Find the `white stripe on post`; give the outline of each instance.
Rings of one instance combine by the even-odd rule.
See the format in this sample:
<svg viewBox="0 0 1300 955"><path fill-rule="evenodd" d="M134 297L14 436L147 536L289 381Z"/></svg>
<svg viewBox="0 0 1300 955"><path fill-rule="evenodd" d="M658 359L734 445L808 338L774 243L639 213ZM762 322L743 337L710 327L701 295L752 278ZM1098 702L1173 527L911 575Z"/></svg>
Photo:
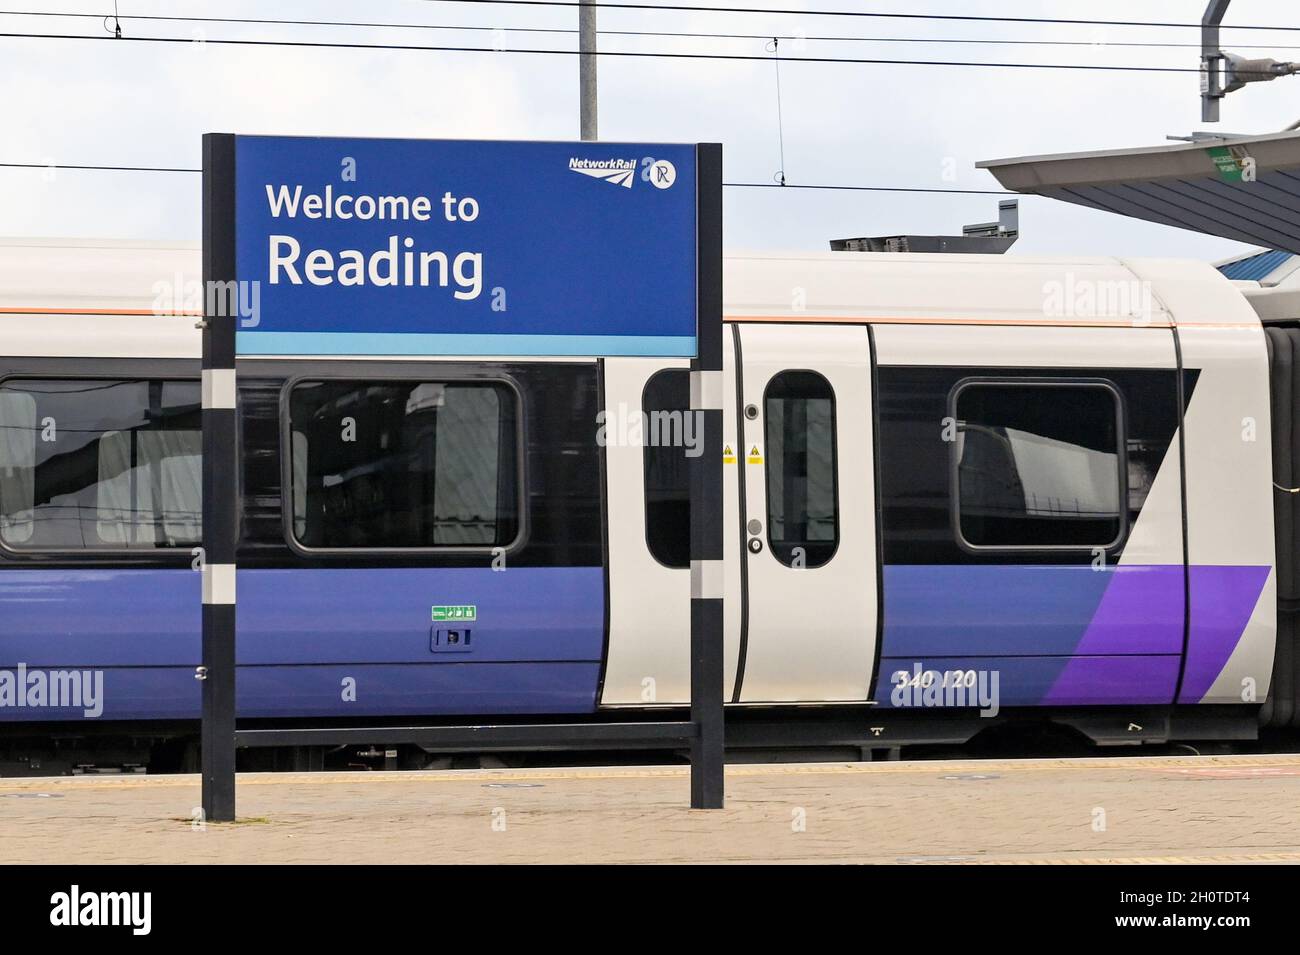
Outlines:
<svg viewBox="0 0 1300 955"><path fill-rule="evenodd" d="M234 368L214 368L201 370L201 408L206 409L236 409L236 376Z"/></svg>
<svg viewBox="0 0 1300 955"><path fill-rule="evenodd" d="M692 410L723 410L723 374L721 370L690 371L690 402Z"/></svg>
<svg viewBox="0 0 1300 955"><path fill-rule="evenodd" d="M202 571L202 603L209 605L234 605L236 601L236 566L232 564L218 564L204 563Z"/></svg>

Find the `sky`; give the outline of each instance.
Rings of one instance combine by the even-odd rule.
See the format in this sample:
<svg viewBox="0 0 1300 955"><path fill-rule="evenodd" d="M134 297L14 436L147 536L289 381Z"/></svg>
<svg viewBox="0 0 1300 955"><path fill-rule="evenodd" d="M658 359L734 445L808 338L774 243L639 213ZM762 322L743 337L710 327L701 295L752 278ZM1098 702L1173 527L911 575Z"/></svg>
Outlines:
<svg viewBox="0 0 1300 955"><path fill-rule="evenodd" d="M600 139L615 141L721 141L727 182L771 182L782 168L788 182L958 189L999 189L977 161L1026 155L1156 145L1201 128L1251 135L1277 131L1300 119L1300 76L1250 86L1225 98L1218 126L1201 124L1198 74L784 62L780 69L780 125L775 67L764 39L604 36L601 50L720 53L766 57L758 62L605 56L599 60ZM208 42L148 43L112 41L100 20L7 15L4 9L105 13L114 0L0 0L0 33L82 34L103 40L0 38L0 163L198 167L202 132L454 138L577 139L578 133L578 58L508 53L223 46ZM1173 29L607 9L599 12L600 29L782 35L781 55L1034 63L1087 63L1197 68L1199 30ZM576 50L576 35L517 33L519 27L574 29L576 9L428 0L256 2L252 0L116 0L124 35L520 48ZM0 236L198 240L200 227L199 177L192 174L0 169ZM997 219L997 196L732 188L725 194L725 242L730 249L822 250L833 237L904 234L958 234L963 224ZM1236 243L1029 196L1021 199L1019 253L1181 257L1215 260L1249 249ZM1199 22L1205 0L678 0L683 3L827 10ZM1223 47L1251 55L1300 60L1300 10L1292 0L1232 0ZM162 22L131 19L146 15L337 20L406 24L400 28ZM1086 47L885 42L883 38L1085 41ZM1186 47L1152 48L1091 45L1120 42L1185 43ZM1232 24L1292 27L1294 32L1231 30ZM414 24L490 28L499 32L416 28ZM816 37L874 37L837 43Z"/></svg>

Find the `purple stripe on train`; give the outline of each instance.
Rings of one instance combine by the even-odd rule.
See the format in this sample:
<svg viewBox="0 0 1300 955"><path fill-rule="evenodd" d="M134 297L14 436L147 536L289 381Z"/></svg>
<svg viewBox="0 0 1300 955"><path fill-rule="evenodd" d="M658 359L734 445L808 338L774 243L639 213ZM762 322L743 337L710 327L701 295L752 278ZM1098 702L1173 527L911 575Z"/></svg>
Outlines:
<svg viewBox="0 0 1300 955"><path fill-rule="evenodd" d="M1181 639L1183 612L1182 566L1118 568L1074 655L1042 702L1059 705L1080 705L1098 702L1105 681L1116 677L1116 667L1107 662L1107 655L1141 652L1139 648L1152 641L1164 642L1158 634L1175 626ZM1199 566L1190 568L1191 622L1183 683L1178 702L1193 703L1202 700L1238 645L1271 568L1264 566ZM1171 702L1173 687L1167 685L1166 669L1153 658L1142 658L1124 666L1123 682L1149 685L1148 692L1137 692L1132 702Z"/></svg>
<svg viewBox="0 0 1300 955"><path fill-rule="evenodd" d="M876 694L877 701L888 706L891 673L923 660L926 669L999 668L1003 705L1103 705L1123 703L1164 704L1174 701L1183 649L1184 586L1182 565L1126 565L1097 570L1089 565L892 565L885 567L883 658ZM1271 569L1266 566L1206 566L1191 568L1191 626L1181 702L1197 702L1203 698L1237 646Z"/></svg>
<svg viewBox="0 0 1300 955"><path fill-rule="evenodd" d="M1179 702L1194 703L1204 698L1236 648L1257 603L1272 568L1251 566L1192 566L1191 571L1191 622L1188 651ZM1261 681L1268 674L1260 674Z"/></svg>
<svg viewBox="0 0 1300 955"><path fill-rule="evenodd" d="M1108 584L1076 648L1050 688L1039 701L1042 705L1081 705L1111 703L1163 704L1171 702L1176 690L1184 627L1184 568L1180 565L1122 565L1107 575ZM1154 653L1169 654L1172 650L1175 656L1128 656L1133 654Z"/></svg>
<svg viewBox="0 0 1300 955"><path fill-rule="evenodd" d="M1184 597L1183 567L1179 565L1121 565L1107 575L1108 583L1100 601L1073 653L1084 656L1181 652L1183 637Z"/></svg>

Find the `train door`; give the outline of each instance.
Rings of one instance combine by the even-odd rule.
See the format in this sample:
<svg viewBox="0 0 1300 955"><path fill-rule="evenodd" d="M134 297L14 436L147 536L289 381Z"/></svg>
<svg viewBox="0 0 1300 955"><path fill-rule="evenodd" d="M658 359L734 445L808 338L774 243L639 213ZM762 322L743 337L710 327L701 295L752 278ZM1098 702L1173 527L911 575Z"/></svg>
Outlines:
<svg viewBox="0 0 1300 955"><path fill-rule="evenodd" d="M687 361L620 358L603 362L604 412L598 433L605 460L605 503L608 534L608 645L599 701L602 706L648 706L686 703L690 696L689 458L703 451L689 408L689 374ZM724 465L724 599L724 698L732 699L738 668L741 624L739 491L737 467ZM729 332L724 336L723 407L723 441L733 452L737 445L734 343Z"/></svg>
<svg viewBox="0 0 1300 955"><path fill-rule="evenodd" d="M878 594L871 343L865 326L750 324L732 326L741 372L736 413L740 439L724 468L741 472L739 510L743 524L739 569L741 582L739 675L731 699L746 703L797 701L861 701L869 699L877 639Z"/></svg>

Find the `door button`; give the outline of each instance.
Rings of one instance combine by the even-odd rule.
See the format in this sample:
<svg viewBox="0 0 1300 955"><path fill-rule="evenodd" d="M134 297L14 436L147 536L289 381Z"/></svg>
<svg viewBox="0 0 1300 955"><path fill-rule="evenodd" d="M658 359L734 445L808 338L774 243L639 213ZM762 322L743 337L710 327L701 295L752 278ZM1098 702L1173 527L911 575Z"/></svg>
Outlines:
<svg viewBox="0 0 1300 955"><path fill-rule="evenodd" d="M761 539L757 537L749 539L748 546L751 553L758 554L763 550L763 543Z"/></svg>

